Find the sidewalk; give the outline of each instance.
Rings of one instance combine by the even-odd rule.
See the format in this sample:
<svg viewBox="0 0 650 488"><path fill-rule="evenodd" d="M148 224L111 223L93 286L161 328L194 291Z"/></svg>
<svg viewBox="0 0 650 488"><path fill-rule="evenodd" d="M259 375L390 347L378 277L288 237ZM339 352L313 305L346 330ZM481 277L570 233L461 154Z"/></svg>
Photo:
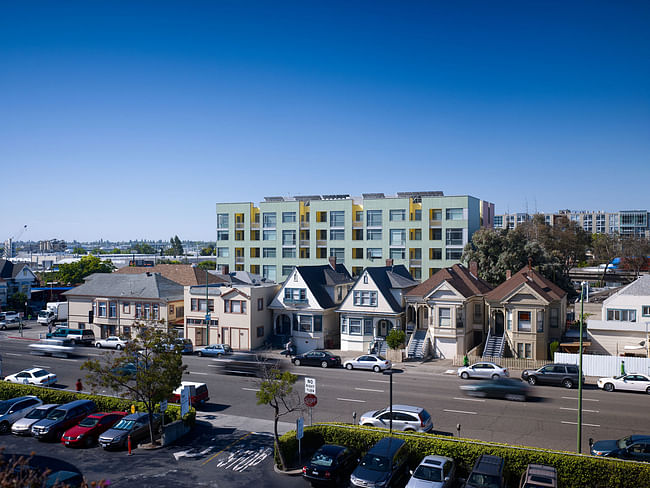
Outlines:
<svg viewBox="0 0 650 488"><path fill-rule="evenodd" d="M18 327L5 330L0 332L0 337L15 339L22 339L35 341L44 338L48 331L48 327L38 324L36 320L24 320L22 328L22 336L21 331Z"/></svg>

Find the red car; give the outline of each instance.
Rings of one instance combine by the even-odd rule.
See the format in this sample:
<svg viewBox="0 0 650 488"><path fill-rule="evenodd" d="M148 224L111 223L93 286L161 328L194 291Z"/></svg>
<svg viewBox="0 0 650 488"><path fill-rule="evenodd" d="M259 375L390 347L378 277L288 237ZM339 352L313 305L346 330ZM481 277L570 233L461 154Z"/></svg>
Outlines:
<svg viewBox="0 0 650 488"><path fill-rule="evenodd" d="M66 447L81 446L90 447L97 443L98 436L110 428L126 415L126 412L115 411L107 413L100 412L92 414L83 419L80 423L69 429L63 434L61 441Z"/></svg>

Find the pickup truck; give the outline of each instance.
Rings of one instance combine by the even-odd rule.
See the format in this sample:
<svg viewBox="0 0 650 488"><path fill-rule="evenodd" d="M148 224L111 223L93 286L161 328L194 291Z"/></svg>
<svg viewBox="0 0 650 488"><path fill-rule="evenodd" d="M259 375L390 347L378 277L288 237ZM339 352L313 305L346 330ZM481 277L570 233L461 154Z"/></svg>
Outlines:
<svg viewBox="0 0 650 488"><path fill-rule="evenodd" d="M111 348L119 350L123 349L126 345L128 341L120 338L116 336L110 336L104 339L100 339L95 341L95 347L100 348Z"/></svg>

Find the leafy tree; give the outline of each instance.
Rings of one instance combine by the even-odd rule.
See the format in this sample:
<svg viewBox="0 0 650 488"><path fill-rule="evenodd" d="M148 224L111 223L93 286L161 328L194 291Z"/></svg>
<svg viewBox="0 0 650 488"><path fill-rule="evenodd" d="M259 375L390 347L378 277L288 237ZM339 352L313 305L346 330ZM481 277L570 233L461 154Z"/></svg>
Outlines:
<svg viewBox="0 0 650 488"><path fill-rule="evenodd" d="M176 235L170 239L171 248L169 250L168 248L169 254L170 255L178 256L184 254L184 249L180 240L178 236Z"/></svg>
<svg viewBox="0 0 650 488"><path fill-rule="evenodd" d="M404 331L400 329L391 329L386 337L386 342L389 348L393 349L397 349L405 343L406 339L406 335Z"/></svg>
<svg viewBox="0 0 650 488"><path fill-rule="evenodd" d="M121 250L118 248L114 248L111 252L111 254L121 254Z"/></svg>
<svg viewBox="0 0 650 488"><path fill-rule="evenodd" d="M10 295L7 299L7 303L8 309L16 311L22 310L26 313L25 305L28 300L28 298L26 294L22 292L17 292Z"/></svg>
<svg viewBox="0 0 650 488"><path fill-rule="evenodd" d="M201 249L200 255L203 256L208 256L215 255L215 246L212 244L210 244L210 245Z"/></svg>
<svg viewBox="0 0 650 488"><path fill-rule="evenodd" d="M123 350L104 356L101 363L99 359L89 359L80 367L88 371L86 379L92 390L105 389L123 393L130 399L144 403L149 417L150 439L154 444L153 416L156 404L170 397L173 392L181 383L183 371L188 367L182 363L181 347L175 342L176 336L152 327L144 326L139 328L139 335L133 340L128 342Z"/></svg>
<svg viewBox="0 0 650 488"><path fill-rule="evenodd" d="M139 254L155 254L156 252L155 248L149 244L147 243L138 243L132 246L132 251Z"/></svg>
<svg viewBox="0 0 650 488"><path fill-rule="evenodd" d="M216 268L216 263L213 261L201 261L197 266L202 269L215 270Z"/></svg>
<svg viewBox="0 0 650 488"><path fill-rule="evenodd" d="M262 374L259 391L256 394L258 406L265 404L272 407L274 411L274 440L276 452L278 453L282 469L286 471L286 462L279 443L278 424L280 418L285 415L302 409L302 403L299 393L295 391L293 387L299 377L287 371L282 372L276 369L268 369L262 368Z"/></svg>
<svg viewBox="0 0 650 488"><path fill-rule="evenodd" d="M115 268L110 260L102 260L95 256L90 255L86 256L83 256L79 261L60 265L57 277L60 282L66 283L77 284L81 283L86 276L95 273L111 273Z"/></svg>
<svg viewBox="0 0 650 488"><path fill-rule="evenodd" d="M595 261L599 264L606 264L600 281L604 284L607 271L611 261L619 255L620 251L620 238L618 234L595 234L592 239L592 250Z"/></svg>
<svg viewBox="0 0 650 488"><path fill-rule="evenodd" d="M73 248L73 254L79 254L83 255L87 254L87 252L84 248L80 246L77 246Z"/></svg>
<svg viewBox="0 0 650 488"><path fill-rule="evenodd" d="M621 241L622 247L621 259L625 267L635 272L635 278L638 278L640 271L648 265L648 258L650 255L650 242L646 238L635 236L624 236Z"/></svg>

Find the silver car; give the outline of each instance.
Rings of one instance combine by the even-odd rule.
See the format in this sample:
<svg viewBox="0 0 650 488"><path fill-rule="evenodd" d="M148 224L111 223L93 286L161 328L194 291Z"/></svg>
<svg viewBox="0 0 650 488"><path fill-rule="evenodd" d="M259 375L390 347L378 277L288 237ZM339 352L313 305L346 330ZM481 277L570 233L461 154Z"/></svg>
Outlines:
<svg viewBox="0 0 650 488"><path fill-rule="evenodd" d="M491 379L495 379L509 377L508 369L491 362L478 362L469 366L458 368L457 373L458 376L464 379L474 378Z"/></svg>
<svg viewBox="0 0 650 488"><path fill-rule="evenodd" d="M386 359L381 356L367 354L369 355L363 355L351 360L345 361L344 366L347 370L358 369L372 370L378 372L391 369L392 365L391 361Z"/></svg>
<svg viewBox="0 0 650 488"><path fill-rule="evenodd" d="M454 478L456 469L454 459L443 456L430 455L424 457L419 466L413 471L411 471L411 477L405 488L451 488L454 484Z"/></svg>
<svg viewBox="0 0 650 488"><path fill-rule="evenodd" d="M131 437L132 445L136 445L139 440L146 439L149 435L149 417L147 413L143 412L138 412L124 417L116 423L113 427L101 434L98 439L99 445L105 449L122 449L127 448L129 435ZM155 413L152 421L155 434L160 430L161 420L161 416Z"/></svg>
<svg viewBox="0 0 650 488"><path fill-rule="evenodd" d="M12 425L11 430L12 434L17 435L23 435L27 436L31 435L31 428L34 423L47 417L48 413L60 405L58 404L45 404L37 407L24 417L18 420Z"/></svg>
<svg viewBox="0 0 650 488"><path fill-rule="evenodd" d="M39 406L43 403L40 399L34 396L24 396L10 399L0 402L0 433L8 433L13 423L31 412L35 408Z"/></svg>
<svg viewBox="0 0 650 488"><path fill-rule="evenodd" d="M392 425L394 430L425 432L430 432L433 428L433 423L430 414L424 409L420 407L405 405L393 405L392 410ZM359 425L366 426L389 428L391 416L390 408L387 407L381 410L367 412L362 415L359 421Z"/></svg>

